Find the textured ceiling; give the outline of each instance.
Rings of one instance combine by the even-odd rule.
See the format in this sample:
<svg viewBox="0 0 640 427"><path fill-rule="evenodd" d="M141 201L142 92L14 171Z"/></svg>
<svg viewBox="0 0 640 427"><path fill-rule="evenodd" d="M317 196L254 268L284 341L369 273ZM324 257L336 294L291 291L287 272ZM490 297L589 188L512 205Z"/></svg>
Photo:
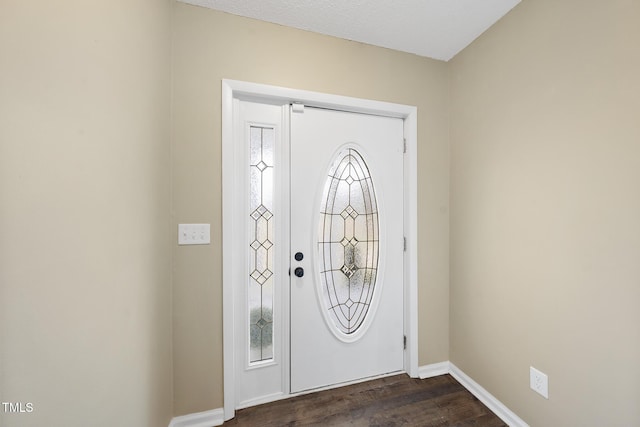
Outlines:
<svg viewBox="0 0 640 427"><path fill-rule="evenodd" d="M448 61L520 2L519 0L315 0L179 0L187 3L283 25L415 54L441 60Z"/></svg>

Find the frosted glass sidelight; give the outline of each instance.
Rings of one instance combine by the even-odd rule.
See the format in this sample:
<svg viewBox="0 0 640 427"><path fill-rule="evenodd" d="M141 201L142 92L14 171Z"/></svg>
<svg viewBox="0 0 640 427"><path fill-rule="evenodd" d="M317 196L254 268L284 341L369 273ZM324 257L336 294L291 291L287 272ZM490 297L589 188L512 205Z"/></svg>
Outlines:
<svg viewBox="0 0 640 427"><path fill-rule="evenodd" d="M378 268L379 236L378 210L374 188L368 166L359 152L353 148L346 148L338 153L331 164L325 183L320 210L318 250L319 256L318 260L324 307L336 329L343 334L350 335L357 331L363 323L369 311L375 288Z"/></svg>
<svg viewBox="0 0 640 427"><path fill-rule="evenodd" d="M273 284L274 258L273 243L274 239L273 212L273 166L275 132L273 128L250 126L249 131L249 149L250 157L249 186L249 275L248 288L249 328L249 363L261 362L273 359L273 304L274 288Z"/></svg>

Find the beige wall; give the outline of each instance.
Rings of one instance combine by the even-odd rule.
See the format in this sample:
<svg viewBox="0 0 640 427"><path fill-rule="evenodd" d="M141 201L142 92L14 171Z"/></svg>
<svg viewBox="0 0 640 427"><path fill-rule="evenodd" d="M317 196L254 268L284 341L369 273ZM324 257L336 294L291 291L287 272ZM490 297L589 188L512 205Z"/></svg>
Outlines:
<svg viewBox="0 0 640 427"><path fill-rule="evenodd" d="M121 0L104 2L3 0L0 4L0 402L33 402L34 413L8 416L0 409L0 424L4 427L43 426L83 427L88 426L167 426L172 414L171 386L170 199L170 146L169 142L171 5L169 1Z"/></svg>
<svg viewBox="0 0 640 427"><path fill-rule="evenodd" d="M28 415L0 415L0 425L13 427L48 425L162 426L173 416L222 407L222 350L220 81L229 78L419 106L419 282L420 365L451 360L533 426L640 425L640 331L640 262L640 199L637 191L640 180L640 58L640 3L631 0L577 1L526 0L449 64L176 3L141 0L93 4L77 1L38 4L8 0L0 6L0 401L33 402L35 411ZM177 247L175 227L178 222L211 222L212 246ZM545 400L528 389L528 368L531 364L550 375L550 400ZM449 196L452 204L451 248L449 252ZM173 283L173 322L171 318L171 279ZM170 90L174 99L170 121Z"/></svg>
<svg viewBox="0 0 640 427"><path fill-rule="evenodd" d="M420 259L419 271L420 365L448 360L448 106L448 64L415 56L269 24L183 4L176 3L174 7L173 158L173 196L174 222L204 222L212 224L212 246L173 247L174 265L174 402L176 415L217 408L223 405L222 374L221 131L221 79L226 78L415 105L419 110L419 173Z"/></svg>
<svg viewBox="0 0 640 427"><path fill-rule="evenodd" d="M451 360L532 426L640 426L640 419L640 201L640 1L526 0L451 62L452 109L451 146ZM549 375L549 401L529 390L528 368L531 364Z"/></svg>

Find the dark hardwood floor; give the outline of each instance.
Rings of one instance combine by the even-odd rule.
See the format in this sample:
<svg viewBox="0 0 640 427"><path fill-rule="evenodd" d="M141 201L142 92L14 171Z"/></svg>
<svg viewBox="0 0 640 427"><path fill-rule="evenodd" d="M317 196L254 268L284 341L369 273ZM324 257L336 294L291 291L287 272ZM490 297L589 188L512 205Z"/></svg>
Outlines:
<svg viewBox="0 0 640 427"><path fill-rule="evenodd" d="M376 426L382 427L403 426L468 426L499 427L507 425L448 374L424 380L413 379L404 374L379 379L358 384L296 397L237 411L234 419L224 423L224 426Z"/></svg>

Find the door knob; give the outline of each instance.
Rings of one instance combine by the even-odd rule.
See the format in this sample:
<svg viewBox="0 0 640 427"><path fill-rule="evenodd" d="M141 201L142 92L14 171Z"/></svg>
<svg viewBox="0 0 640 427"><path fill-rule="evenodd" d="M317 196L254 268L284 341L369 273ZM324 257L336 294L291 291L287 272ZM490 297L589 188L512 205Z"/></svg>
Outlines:
<svg viewBox="0 0 640 427"><path fill-rule="evenodd" d="M294 271L295 276L299 277L303 277L304 275L304 269L301 267L296 267Z"/></svg>
<svg viewBox="0 0 640 427"><path fill-rule="evenodd" d="M304 257L303 253L299 252L297 252L294 256L295 260L298 261L302 261Z"/></svg>

